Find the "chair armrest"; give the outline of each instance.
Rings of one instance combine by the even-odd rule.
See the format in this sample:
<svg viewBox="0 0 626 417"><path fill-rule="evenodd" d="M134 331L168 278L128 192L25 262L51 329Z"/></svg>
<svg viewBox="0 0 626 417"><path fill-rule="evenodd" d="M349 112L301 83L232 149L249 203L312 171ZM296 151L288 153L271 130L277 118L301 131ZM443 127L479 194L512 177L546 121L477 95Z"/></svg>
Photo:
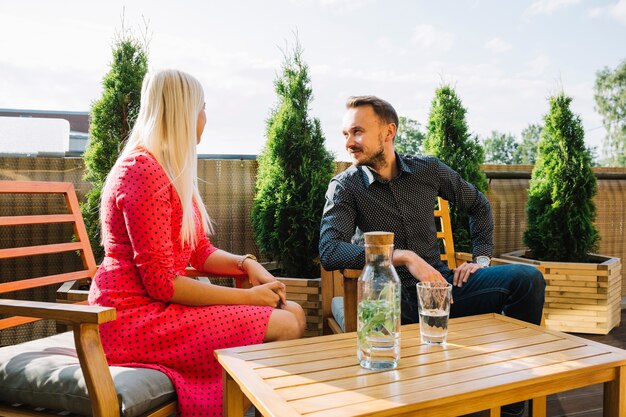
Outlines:
<svg viewBox="0 0 626 417"><path fill-rule="evenodd" d="M102 324L116 319L116 311L114 308L106 307L83 305L41 302L5 299L0 299L0 314L60 320L70 322L73 324Z"/></svg>
<svg viewBox="0 0 626 417"><path fill-rule="evenodd" d="M473 261L473 254L464 252L456 252L455 254L455 258L457 262L457 265Z"/></svg>
<svg viewBox="0 0 626 417"><path fill-rule="evenodd" d="M5 299L0 299L0 314L60 320L70 322L74 331L74 338L77 354L90 396L93 416L119 417L119 412L117 394L109 371L100 338L99 325L114 320L117 312L114 308L84 305L29 301Z"/></svg>
<svg viewBox="0 0 626 417"><path fill-rule="evenodd" d="M344 277L344 278L353 279L358 279L361 274L362 270L360 269L345 269L341 270L341 272Z"/></svg>
<svg viewBox="0 0 626 417"><path fill-rule="evenodd" d="M344 269L340 271L343 276L344 298L343 296L344 308L344 332L351 332L356 331L357 325L357 295L358 291L357 286L357 280L361 274L362 270L354 269Z"/></svg>

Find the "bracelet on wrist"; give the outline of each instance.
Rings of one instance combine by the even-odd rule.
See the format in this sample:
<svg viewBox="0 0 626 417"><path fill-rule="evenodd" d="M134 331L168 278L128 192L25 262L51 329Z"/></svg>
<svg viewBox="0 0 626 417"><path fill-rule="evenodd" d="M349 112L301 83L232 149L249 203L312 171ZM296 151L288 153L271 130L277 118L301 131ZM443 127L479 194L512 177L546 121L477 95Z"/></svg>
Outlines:
<svg viewBox="0 0 626 417"><path fill-rule="evenodd" d="M254 255L250 254L244 254L239 260L237 266L241 271L245 271L244 267L243 269L243 264L247 259L251 259L256 261L257 259Z"/></svg>

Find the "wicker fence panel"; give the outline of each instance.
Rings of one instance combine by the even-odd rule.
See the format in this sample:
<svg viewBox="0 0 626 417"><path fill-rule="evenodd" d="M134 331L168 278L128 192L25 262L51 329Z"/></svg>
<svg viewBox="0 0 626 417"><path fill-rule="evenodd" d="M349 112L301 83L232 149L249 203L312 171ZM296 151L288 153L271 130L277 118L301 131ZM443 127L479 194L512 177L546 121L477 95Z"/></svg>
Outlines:
<svg viewBox="0 0 626 417"><path fill-rule="evenodd" d="M251 213L255 190L257 162L252 160L200 160L198 164L199 188L216 231L211 239L214 245L227 251L240 254L251 253L259 255L254 236L251 219Z"/></svg>
<svg viewBox="0 0 626 417"><path fill-rule="evenodd" d="M253 160L222 160L202 159L198 161L199 188L215 226L215 233L212 240L216 246L235 253L253 253L259 255L254 238L250 215L255 189L257 162ZM487 195L493 206L495 228L494 241L496 255L523 248L522 235L526 225L525 209L528 185L532 166L526 165L507 166L503 165L484 165L482 169L488 173L490 185ZM626 168L593 168L600 177L598 181L598 193L595 199L598 213L597 224L602 238L599 253L626 259L626 248L624 242L626 180L618 178L626 176ZM83 162L81 158L0 157L0 180L26 180L69 181L74 183L80 201L90 186L82 180ZM350 163L338 162L336 172L342 172ZM626 283L623 279L622 295L626 295ZM610 174L617 174L617 178L611 178Z"/></svg>

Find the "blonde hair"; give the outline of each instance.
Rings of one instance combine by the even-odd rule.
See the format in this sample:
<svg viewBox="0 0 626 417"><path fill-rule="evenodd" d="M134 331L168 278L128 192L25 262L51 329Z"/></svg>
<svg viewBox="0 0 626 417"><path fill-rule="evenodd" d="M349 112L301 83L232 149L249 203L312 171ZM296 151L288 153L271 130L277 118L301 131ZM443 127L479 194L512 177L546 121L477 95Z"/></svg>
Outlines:
<svg viewBox="0 0 626 417"><path fill-rule="evenodd" d="M197 174L197 126L198 116L204 105L204 93L200 82L192 76L184 72L176 70L163 70L146 75L143 81L139 114L126 144L104 184L102 196L106 195L105 191L115 180L111 178L111 174L120 163L133 151L141 147L149 151L161 165L168 176L179 197L182 208L182 225L180 234L183 244L190 243L193 247L197 243L196 239L193 203L197 204L201 217L201 223L205 232L212 233L211 221L198 191ZM107 203L101 203L101 221L105 218ZM102 226L102 243L105 244L106 232Z"/></svg>

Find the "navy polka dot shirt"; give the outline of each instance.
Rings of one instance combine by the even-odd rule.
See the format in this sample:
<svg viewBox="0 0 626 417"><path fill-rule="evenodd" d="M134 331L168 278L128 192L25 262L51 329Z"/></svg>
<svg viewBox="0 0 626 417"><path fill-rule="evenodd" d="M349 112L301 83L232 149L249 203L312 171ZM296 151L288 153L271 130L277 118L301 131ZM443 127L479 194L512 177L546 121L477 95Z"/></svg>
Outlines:
<svg viewBox="0 0 626 417"><path fill-rule="evenodd" d="M367 167L352 166L332 179L329 185L321 225L319 250L321 263L327 271L346 268L361 269L365 263L364 247L350 242L358 227L361 232L378 231L394 232L394 248L412 250L445 276L449 273L449 269L440 259L440 249L436 234L436 226L433 211L438 195L447 200L450 204L469 214L473 254L492 256L493 248L493 222L490 203L476 187L462 179L459 174L437 159L430 156L396 155L400 175L390 181L381 180L374 171ZM397 267L403 286L413 285L418 281L403 267Z"/></svg>

